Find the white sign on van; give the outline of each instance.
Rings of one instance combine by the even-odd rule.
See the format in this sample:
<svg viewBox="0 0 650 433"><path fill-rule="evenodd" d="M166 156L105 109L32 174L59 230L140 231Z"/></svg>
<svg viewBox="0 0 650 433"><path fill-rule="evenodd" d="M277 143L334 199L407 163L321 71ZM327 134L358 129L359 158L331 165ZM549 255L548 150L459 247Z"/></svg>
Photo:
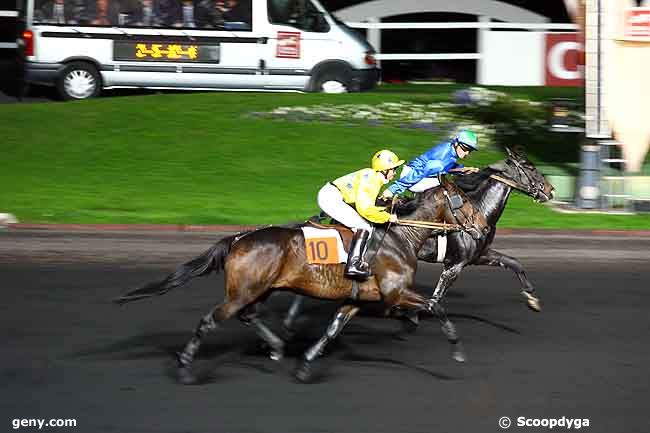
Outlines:
<svg viewBox="0 0 650 433"><path fill-rule="evenodd" d="M292 58L296 59L300 58L300 32L289 32L279 31L277 34L277 42L276 57L281 58Z"/></svg>

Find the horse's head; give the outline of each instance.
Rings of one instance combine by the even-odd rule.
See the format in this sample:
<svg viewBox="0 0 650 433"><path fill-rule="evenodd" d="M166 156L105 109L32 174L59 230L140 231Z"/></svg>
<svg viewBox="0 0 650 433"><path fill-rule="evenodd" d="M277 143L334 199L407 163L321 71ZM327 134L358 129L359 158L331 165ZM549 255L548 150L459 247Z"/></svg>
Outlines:
<svg viewBox="0 0 650 433"><path fill-rule="evenodd" d="M489 226L483 214L478 211L471 203L462 190L453 183L443 178L442 186L434 190L434 201L438 204L439 218L447 223L453 224L457 224L475 240L480 239L489 232Z"/></svg>
<svg viewBox="0 0 650 433"><path fill-rule="evenodd" d="M506 159L490 165L490 168L498 172L497 175L501 176L515 184L516 188L524 192L538 202L545 202L551 200L554 195L554 188L537 169L532 162L522 155L506 148L508 155Z"/></svg>

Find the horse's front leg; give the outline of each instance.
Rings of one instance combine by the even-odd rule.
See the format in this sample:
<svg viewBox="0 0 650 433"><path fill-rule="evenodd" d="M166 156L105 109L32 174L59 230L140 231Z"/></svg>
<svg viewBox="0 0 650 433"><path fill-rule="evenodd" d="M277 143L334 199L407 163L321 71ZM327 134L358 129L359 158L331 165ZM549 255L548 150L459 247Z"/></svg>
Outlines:
<svg viewBox="0 0 650 433"><path fill-rule="evenodd" d="M353 316L359 311L359 307L351 304L345 304L338 309L334 318L328 327L324 335L310 348L306 351L301 362L294 373L295 378L301 382L309 382L312 378L313 363L317 358L321 356L327 344L335 339Z"/></svg>
<svg viewBox="0 0 650 433"><path fill-rule="evenodd" d="M239 318L244 324L253 326L258 337L262 338L268 346L270 350L270 358L275 361L280 361L284 355L284 341L274 333L263 323L259 317L257 304L254 304L241 311L238 316Z"/></svg>
<svg viewBox="0 0 650 433"><path fill-rule="evenodd" d="M443 306L434 300L429 300L429 311L437 316L441 325L441 328L451 345L452 358L459 362L465 362L467 359L462 342L455 326L449 319Z"/></svg>
<svg viewBox="0 0 650 433"><path fill-rule="evenodd" d="M489 248L486 253L481 256L476 262L477 265L499 266L513 271L517 276L521 284L522 289L521 293L524 297L529 308L537 312L541 311L540 299L536 295L534 287L528 279L522 264L515 258L498 252Z"/></svg>
<svg viewBox="0 0 650 433"><path fill-rule="evenodd" d="M400 311L405 310L409 312L413 312L417 318L417 313L421 311L426 311L437 316L440 322L442 330L451 345L452 358L459 362L464 362L466 358L463 346L455 326L448 318L446 312L442 306L436 302L409 290L405 289L397 291L396 296L388 297L386 301L390 308ZM407 312L406 317L410 317Z"/></svg>
<svg viewBox="0 0 650 433"><path fill-rule="evenodd" d="M455 282L467 262L463 261L449 266L445 265L443 271L440 276L436 287L432 295L431 300L437 303L440 303L444 297L447 289Z"/></svg>

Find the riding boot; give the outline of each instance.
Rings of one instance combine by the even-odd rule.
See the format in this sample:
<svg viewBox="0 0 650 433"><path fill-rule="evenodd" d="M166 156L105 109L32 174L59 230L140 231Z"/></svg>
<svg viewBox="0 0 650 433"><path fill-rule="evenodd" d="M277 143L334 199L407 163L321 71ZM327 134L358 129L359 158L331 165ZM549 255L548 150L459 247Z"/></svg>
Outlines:
<svg viewBox="0 0 650 433"><path fill-rule="evenodd" d="M370 276L370 268L364 257L367 243L369 238L370 232L362 229L357 229L353 238L347 264L345 270L345 276L352 279L365 280Z"/></svg>

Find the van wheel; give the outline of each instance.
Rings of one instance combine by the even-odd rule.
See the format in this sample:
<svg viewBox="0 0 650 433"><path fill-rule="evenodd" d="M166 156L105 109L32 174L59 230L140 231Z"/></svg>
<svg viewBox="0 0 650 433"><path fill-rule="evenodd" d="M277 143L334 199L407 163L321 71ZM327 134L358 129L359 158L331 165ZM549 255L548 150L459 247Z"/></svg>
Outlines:
<svg viewBox="0 0 650 433"><path fill-rule="evenodd" d="M344 77L343 74L337 74L330 73L322 75L316 82L314 88L315 92L330 93L345 93L349 91L349 80Z"/></svg>
<svg viewBox="0 0 650 433"><path fill-rule="evenodd" d="M62 100L79 100L94 97L99 94L101 87L101 78L98 71L93 65L83 62L74 62L67 65L61 73L57 82L57 89Z"/></svg>

